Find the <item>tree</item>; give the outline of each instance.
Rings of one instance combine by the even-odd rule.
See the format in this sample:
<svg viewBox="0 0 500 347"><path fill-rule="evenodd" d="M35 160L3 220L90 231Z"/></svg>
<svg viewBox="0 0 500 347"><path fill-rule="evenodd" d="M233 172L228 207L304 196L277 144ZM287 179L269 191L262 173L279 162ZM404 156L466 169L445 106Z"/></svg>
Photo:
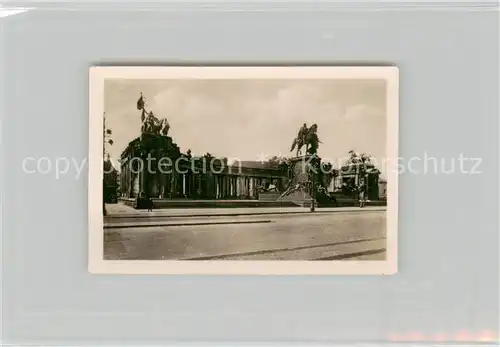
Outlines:
<svg viewBox="0 0 500 347"><path fill-rule="evenodd" d="M287 171L290 165L290 159L286 157L274 156L264 163L264 167L268 169L276 169L282 171Z"/></svg>
<svg viewBox="0 0 500 347"><path fill-rule="evenodd" d="M351 173L354 169L355 176L347 181L343 189L353 194L357 194L362 188L367 194L368 167L371 163L372 157L368 154L363 152L359 153L354 150L349 150L349 157L346 161L345 165L350 167L348 169Z"/></svg>
<svg viewBox="0 0 500 347"><path fill-rule="evenodd" d="M104 169L103 182L103 194L104 194L103 198L104 202L115 202L118 196L118 189L119 185L118 178L118 172L113 165L108 155L108 158L104 161L103 165Z"/></svg>
<svg viewBox="0 0 500 347"><path fill-rule="evenodd" d="M347 165L356 164L367 164L371 163L371 157L369 154L362 152L364 153L359 153L354 150L351 150L347 153L349 154L349 158L347 160L345 164Z"/></svg>

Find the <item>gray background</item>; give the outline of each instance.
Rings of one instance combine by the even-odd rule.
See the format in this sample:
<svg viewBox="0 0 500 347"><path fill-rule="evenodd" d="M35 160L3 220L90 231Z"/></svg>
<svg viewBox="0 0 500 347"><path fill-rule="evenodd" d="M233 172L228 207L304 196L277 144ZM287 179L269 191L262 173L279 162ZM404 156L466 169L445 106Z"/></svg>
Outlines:
<svg viewBox="0 0 500 347"><path fill-rule="evenodd" d="M86 8L79 11L37 10L2 19L2 167L3 201L2 212L3 308L4 342L22 344L165 344L176 341L330 341L381 342L393 335L420 332L425 340L437 333L496 331L498 326L498 159L498 51L497 12L481 9L392 8L388 10L340 8L315 3L298 7L282 5L266 11L234 11L189 8L175 12L175 4L162 11L114 11ZM427 155L450 160L460 155L483 158L480 175L432 173L400 175L400 269L397 275L388 277L326 276L267 277L221 276L119 276L91 275L87 273L87 172L77 179L74 167L57 180L53 170L47 174L23 172L22 162L25 157L71 158L81 163L88 153L88 67L93 64L242 63L354 64L394 64L401 68L400 155L405 158ZM266 4L256 8L266 10Z"/></svg>

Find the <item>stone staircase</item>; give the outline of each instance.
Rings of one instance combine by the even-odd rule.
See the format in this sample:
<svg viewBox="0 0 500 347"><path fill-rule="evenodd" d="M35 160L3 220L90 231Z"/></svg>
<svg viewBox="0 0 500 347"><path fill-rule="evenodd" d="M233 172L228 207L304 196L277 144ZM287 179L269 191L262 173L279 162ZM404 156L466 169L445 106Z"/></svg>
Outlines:
<svg viewBox="0 0 500 347"><path fill-rule="evenodd" d="M279 198L281 194L278 192L264 192L258 194L258 200L261 201L277 201Z"/></svg>
<svg viewBox="0 0 500 347"><path fill-rule="evenodd" d="M298 206L303 207L310 207L312 199L310 195L306 192L302 190L298 190L284 196L279 197L279 201L286 202L290 202Z"/></svg>

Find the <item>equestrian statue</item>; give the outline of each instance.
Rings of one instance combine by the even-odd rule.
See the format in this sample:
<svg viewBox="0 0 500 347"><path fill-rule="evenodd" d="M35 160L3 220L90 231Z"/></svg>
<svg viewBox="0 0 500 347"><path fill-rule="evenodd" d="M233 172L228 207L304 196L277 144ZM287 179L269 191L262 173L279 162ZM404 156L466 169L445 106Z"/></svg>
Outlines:
<svg viewBox="0 0 500 347"><path fill-rule="evenodd" d="M317 128L318 128L317 124L313 124L308 128L305 122L300 129L297 136L294 140L291 147L290 151L292 151L296 148L297 149L296 156L298 157L301 152L302 147L306 147L305 153L309 155L313 155L317 154L318 147L320 143L317 133Z"/></svg>

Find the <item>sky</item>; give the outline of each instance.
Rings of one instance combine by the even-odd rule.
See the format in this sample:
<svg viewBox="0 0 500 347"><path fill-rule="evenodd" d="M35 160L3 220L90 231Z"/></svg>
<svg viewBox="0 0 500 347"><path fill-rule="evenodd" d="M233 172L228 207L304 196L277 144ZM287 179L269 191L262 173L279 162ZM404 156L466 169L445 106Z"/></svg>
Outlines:
<svg viewBox="0 0 500 347"><path fill-rule="evenodd" d="M112 79L105 81L104 105L107 125L112 131L113 145L106 148L115 164L129 142L140 135L141 116L135 105L142 91L145 97L147 110L153 111L158 118L167 118L171 126L169 134L184 153L190 148L193 155L202 155L208 152L217 157L237 158L241 160L262 160L276 155L295 156L289 149L304 121L309 126L316 122L318 126L318 135L321 142L317 155L338 167L351 149L372 155L377 163L381 163L386 154L386 89L384 80L343 80L339 79L311 80L256 80L252 79L214 80L201 79L179 80L140 80ZM385 168L379 167L384 177Z"/></svg>

